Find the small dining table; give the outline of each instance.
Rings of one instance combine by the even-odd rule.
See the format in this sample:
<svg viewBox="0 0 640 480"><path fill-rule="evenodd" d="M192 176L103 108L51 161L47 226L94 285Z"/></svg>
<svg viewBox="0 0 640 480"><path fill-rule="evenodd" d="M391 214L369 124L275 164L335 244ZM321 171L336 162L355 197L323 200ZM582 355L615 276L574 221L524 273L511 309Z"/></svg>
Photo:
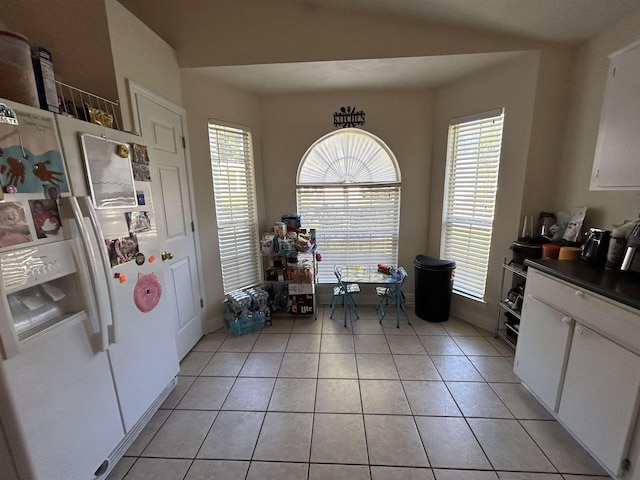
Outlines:
<svg viewBox="0 0 640 480"><path fill-rule="evenodd" d="M380 284L384 284L397 283L399 279L391 275L385 274L379 271L377 266L371 265L354 265L341 265L342 280L346 283Z"/></svg>
<svg viewBox="0 0 640 480"><path fill-rule="evenodd" d="M388 286L392 284L397 284L402 282L402 277L398 275L386 274L379 271L377 266L373 265L357 265L349 264L340 266L341 272L341 280L346 284L352 283ZM401 304L398 300L396 303L396 312L398 324L399 323ZM400 291L398 295L403 295ZM346 306L345 313L346 315Z"/></svg>

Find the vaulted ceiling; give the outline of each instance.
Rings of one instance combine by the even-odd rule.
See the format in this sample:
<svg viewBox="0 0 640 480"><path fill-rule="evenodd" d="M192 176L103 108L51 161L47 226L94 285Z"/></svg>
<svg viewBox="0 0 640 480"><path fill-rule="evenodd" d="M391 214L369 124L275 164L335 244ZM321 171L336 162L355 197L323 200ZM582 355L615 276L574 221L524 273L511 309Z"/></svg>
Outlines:
<svg viewBox="0 0 640 480"><path fill-rule="evenodd" d="M334 10L351 21L354 29L361 28L362 22L378 18L395 21L401 26L450 28L453 32L467 30L479 34L511 36L517 40L531 43L554 42L565 44L579 44L616 22L640 11L640 0L180 0L117 0L177 51L180 66L205 68L211 78L232 84L247 91L264 94L273 93L363 89L432 88L482 68L497 64L514 56L517 52L484 52L434 56L410 55L403 57L381 53L379 58L340 58L340 51L335 58L322 58L317 61L302 61L280 60L270 52L265 55L266 61L233 62L208 64L206 59L194 58L194 46L211 39L211 49L224 48L215 30L222 15L229 15L224 20L243 32L228 41L241 43L244 35L270 35L287 40L280 30L278 10L285 12L302 9L308 12L325 12ZM264 15L264 25L259 25L259 33L253 32L249 21L241 18L252 10ZM306 27L298 25L292 27L297 33ZM269 30L269 22L273 23L273 30ZM252 49L247 39L247 51Z"/></svg>

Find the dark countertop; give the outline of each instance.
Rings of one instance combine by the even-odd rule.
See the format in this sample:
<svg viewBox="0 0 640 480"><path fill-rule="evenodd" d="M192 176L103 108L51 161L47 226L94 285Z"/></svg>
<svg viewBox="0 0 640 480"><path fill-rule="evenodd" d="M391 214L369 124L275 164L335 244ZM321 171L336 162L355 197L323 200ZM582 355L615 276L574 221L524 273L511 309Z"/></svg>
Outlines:
<svg viewBox="0 0 640 480"><path fill-rule="evenodd" d="M626 305L640 310L640 272L627 272L606 270L601 267L597 267L580 260L532 259L525 259L525 266L536 269L557 278L576 285Z"/></svg>

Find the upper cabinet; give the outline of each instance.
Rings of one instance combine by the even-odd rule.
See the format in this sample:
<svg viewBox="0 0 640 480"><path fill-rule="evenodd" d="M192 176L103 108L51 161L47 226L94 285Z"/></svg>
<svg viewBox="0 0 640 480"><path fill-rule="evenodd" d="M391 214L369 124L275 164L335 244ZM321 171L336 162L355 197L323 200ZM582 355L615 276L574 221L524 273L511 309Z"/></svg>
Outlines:
<svg viewBox="0 0 640 480"><path fill-rule="evenodd" d="M640 122L640 65L640 41L612 55L606 87L590 187L591 190L640 190L640 136L638 129Z"/></svg>

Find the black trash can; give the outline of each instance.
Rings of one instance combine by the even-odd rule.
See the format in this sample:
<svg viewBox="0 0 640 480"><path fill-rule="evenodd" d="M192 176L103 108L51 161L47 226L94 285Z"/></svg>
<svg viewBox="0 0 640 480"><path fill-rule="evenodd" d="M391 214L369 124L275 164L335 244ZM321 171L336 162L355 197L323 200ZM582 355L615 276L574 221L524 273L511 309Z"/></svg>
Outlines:
<svg viewBox="0 0 640 480"><path fill-rule="evenodd" d="M456 265L454 261L449 260L437 259L422 255L417 255L414 261L415 279L415 313L419 318L433 322L442 322L448 320L452 295L454 272Z"/></svg>

